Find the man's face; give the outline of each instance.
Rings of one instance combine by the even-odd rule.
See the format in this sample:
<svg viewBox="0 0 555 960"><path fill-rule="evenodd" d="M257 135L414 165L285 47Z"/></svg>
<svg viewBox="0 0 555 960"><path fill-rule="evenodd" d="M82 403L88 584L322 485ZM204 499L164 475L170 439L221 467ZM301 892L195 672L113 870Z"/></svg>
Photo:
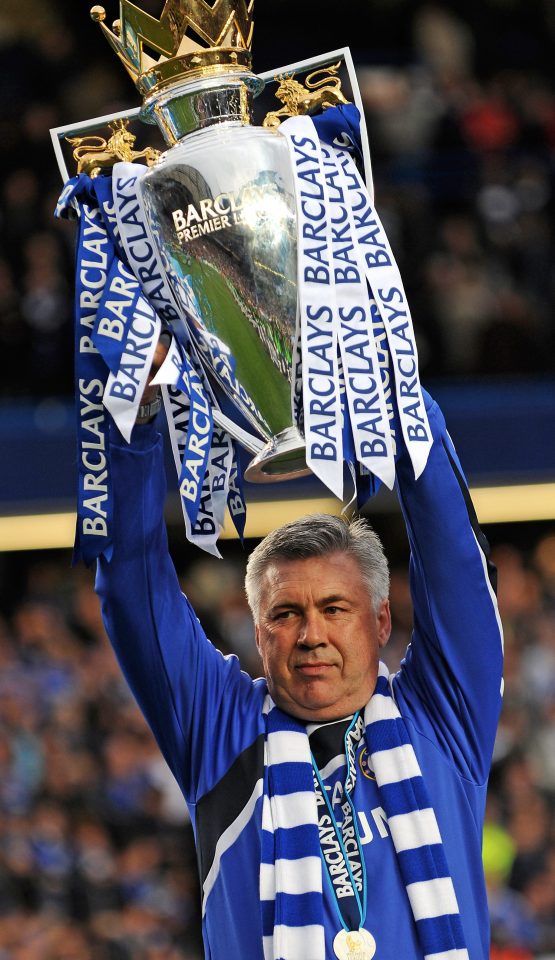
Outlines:
<svg viewBox="0 0 555 960"><path fill-rule="evenodd" d="M266 568L262 580L256 638L271 696L280 708L299 719L317 721L332 720L347 716L364 706L373 692L377 676L379 651L389 640L391 625L388 601L383 601L376 613L356 560L346 553L336 552L325 556L299 560L274 562Z"/></svg>

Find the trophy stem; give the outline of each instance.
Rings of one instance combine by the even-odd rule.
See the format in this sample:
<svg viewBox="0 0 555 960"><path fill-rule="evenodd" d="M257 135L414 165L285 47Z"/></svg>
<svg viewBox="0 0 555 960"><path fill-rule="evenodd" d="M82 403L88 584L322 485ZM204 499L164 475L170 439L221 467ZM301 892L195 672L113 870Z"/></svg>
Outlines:
<svg viewBox="0 0 555 960"><path fill-rule="evenodd" d="M311 471L306 465L304 441L297 427L289 427L279 433L268 442L261 451L249 464L244 475L246 480L257 483L267 483L299 478L310 475Z"/></svg>
<svg viewBox="0 0 555 960"><path fill-rule="evenodd" d="M218 124L234 122L249 126L252 119L252 98L263 87L263 82L247 70L232 72L223 73L185 80L153 93L144 102L141 115L144 121L158 124L167 144L171 146L180 141L189 134L201 129Z"/></svg>

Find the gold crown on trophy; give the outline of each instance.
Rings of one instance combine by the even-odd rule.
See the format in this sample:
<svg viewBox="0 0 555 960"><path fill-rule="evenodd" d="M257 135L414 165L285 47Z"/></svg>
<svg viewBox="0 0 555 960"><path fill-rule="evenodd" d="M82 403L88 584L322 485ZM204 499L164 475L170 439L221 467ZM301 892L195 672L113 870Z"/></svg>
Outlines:
<svg viewBox="0 0 555 960"><path fill-rule="evenodd" d="M216 0L210 3L205 0L166 0L159 20L127 0L120 0L120 19L114 22L111 31L105 24L106 13L103 7L97 5L90 10L92 19L99 23L106 38L124 65L143 97L186 79L216 75L228 72L250 70L254 0Z"/></svg>

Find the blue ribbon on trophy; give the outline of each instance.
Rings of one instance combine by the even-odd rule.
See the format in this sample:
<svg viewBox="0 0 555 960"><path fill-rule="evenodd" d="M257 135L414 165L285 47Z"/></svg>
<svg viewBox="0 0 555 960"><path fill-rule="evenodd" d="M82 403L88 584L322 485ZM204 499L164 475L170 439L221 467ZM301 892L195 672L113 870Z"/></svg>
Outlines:
<svg viewBox="0 0 555 960"><path fill-rule="evenodd" d="M108 376L108 370L93 340L98 308L114 258L114 250L98 206L91 179L83 174L67 182L55 212L58 217L72 217L77 208L80 222L76 260L75 327L75 375L77 430L78 499L74 562L82 558L87 565L102 554L110 558L112 549L112 524L113 506L108 435L109 423L103 400L104 389Z"/></svg>
<svg viewBox="0 0 555 960"><path fill-rule="evenodd" d="M360 115L356 106L352 102L328 108L321 113L312 116L312 120L317 131L319 139L325 144L345 150L350 153L358 163L362 163L363 159L360 126Z"/></svg>
<svg viewBox="0 0 555 960"><path fill-rule="evenodd" d="M93 187L106 229L119 259L124 261L125 255L121 243L115 212L112 177L103 175L94 178L93 183Z"/></svg>
<svg viewBox="0 0 555 960"><path fill-rule="evenodd" d="M153 301L169 329L180 317L160 266L160 258L145 229L141 204L132 201L129 193L146 169L121 163L112 177L77 176L65 186L55 215L68 217L77 207L82 224L77 260L76 341L76 395L80 399L78 431L79 456L78 509L75 557L89 564L102 553L110 557L112 500L109 477L108 412L125 439L129 441L162 326ZM210 552L218 553L215 544L222 529L226 504L241 539L244 532L246 509L236 447L225 429L213 430L212 409L217 405L198 358L195 367L182 347L172 395L181 399L167 406L178 423L172 427L175 438L184 425L178 471L184 504L188 539ZM101 450L93 457L90 430L103 434L93 445ZM90 261L91 251L103 245L94 264ZM93 267L104 271L102 275L90 275ZM94 294L87 294L87 284L93 283ZM98 205L88 207L85 200Z"/></svg>

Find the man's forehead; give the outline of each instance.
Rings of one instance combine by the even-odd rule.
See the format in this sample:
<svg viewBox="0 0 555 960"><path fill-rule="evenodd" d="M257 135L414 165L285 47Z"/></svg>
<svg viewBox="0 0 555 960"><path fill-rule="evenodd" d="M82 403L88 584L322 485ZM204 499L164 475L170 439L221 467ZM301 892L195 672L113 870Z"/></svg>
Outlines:
<svg viewBox="0 0 555 960"><path fill-rule="evenodd" d="M356 589L364 584L363 577L356 559L348 553L336 551L328 554L299 559L279 558L272 561L265 567L260 585L262 596L268 598L291 590L300 592L307 588L316 589L323 592L339 589L343 590Z"/></svg>

